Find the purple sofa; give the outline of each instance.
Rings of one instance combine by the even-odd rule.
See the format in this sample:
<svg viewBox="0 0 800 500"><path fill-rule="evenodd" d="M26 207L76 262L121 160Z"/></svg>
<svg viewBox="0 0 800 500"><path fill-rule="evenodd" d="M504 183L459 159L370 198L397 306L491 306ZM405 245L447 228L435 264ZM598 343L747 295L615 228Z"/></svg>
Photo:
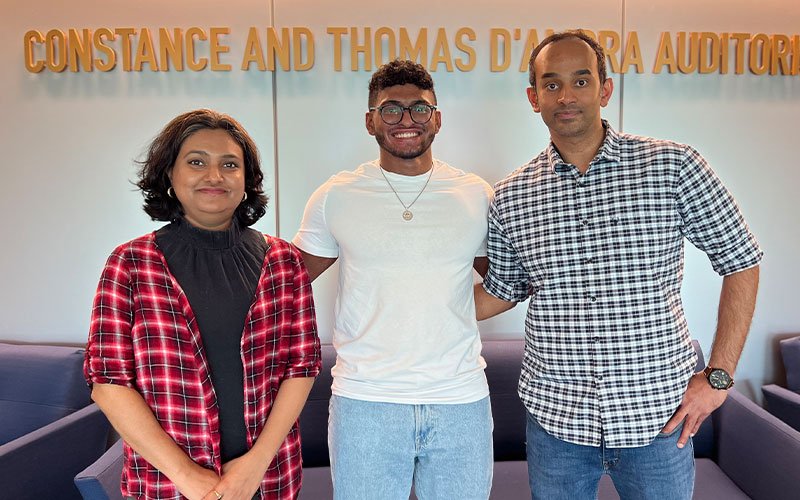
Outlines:
<svg viewBox="0 0 800 500"><path fill-rule="evenodd" d="M694 498L698 500L731 500L752 498L758 500L800 499L800 434L733 389L726 401L703 425L694 442L697 469ZM524 500L530 498L525 452L525 410L516 393L524 342L520 340L484 341L483 355L487 362L487 376L490 387L494 421L494 477L491 500ZM330 370L335 361L335 353L331 345L323 345L323 371L316 381L300 419L303 446L304 474L300 500L325 500L333 498L327 444L328 405L332 380ZM118 486L121 463L121 447L119 443L76 479L85 499L100 500L121 498ZM619 498L610 480L605 476L599 486L598 499L605 500ZM697 370L705 366L701 352Z"/></svg>
<svg viewBox="0 0 800 500"><path fill-rule="evenodd" d="M725 403L707 420L694 440L697 469L694 498L698 500L752 498L758 500L800 499L800 434L733 389ZM494 433L495 468L491 499L496 500L521 500L530 498L525 457L525 410L516 393L524 340L491 340L484 342L483 354L488 366L486 372L489 383L495 428ZM330 369L335 362L335 353L331 345L324 345L323 350L323 372L316 382L300 419L303 442L304 476L300 498L304 500L323 500L333 498L327 447L327 424L331 382ZM610 481L605 477L600 485L598 498L603 500L619 498ZM697 369L705 365L701 354Z"/></svg>
<svg viewBox="0 0 800 500"><path fill-rule="evenodd" d="M106 448L110 425L96 405L90 404L89 391L82 374L83 349L53 346L0 344L0 495L4 498L19 500L49 499L68 500L82 498L72 482L74 475L99 457Z"/></svg>
<svg viewBox="0 0 800 500"><path fill-rule="evenodd" d="M780 341L780 348L786 373L787 387L771 384L762 387L766 407L768 411L795 429L800 430L800 336Z"/></svg>

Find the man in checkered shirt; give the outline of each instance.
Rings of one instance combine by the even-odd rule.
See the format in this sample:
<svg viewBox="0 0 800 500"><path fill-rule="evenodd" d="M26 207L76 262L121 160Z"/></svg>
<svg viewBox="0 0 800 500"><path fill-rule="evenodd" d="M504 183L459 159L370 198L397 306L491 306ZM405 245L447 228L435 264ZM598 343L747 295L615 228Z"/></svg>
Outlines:
<svg viewBox="0 0 800 500"><path fill-rule="evenodd" d="M528 410L527 449L532 498L595 498L601 474L609 474L622 498L692 498L694 467L691 439L703 420L724 402L750 326L758 284L758 265L763 255L731 196L698 152L686 145L616 132L599 116L614 91L612 81L606 78L603 48L579 30L548 36L531 54L529 100L535 112L540 113L551 134L551 144L537 157L498 183L489 214L488 255L491 267L482 286L476 285L477 319L489 318L530 297L525 323L526 345L518 392ZM695 358L680 298L684 237L707 254L715 271L723 276L718 325L707 370L694 375Z"/></svg>

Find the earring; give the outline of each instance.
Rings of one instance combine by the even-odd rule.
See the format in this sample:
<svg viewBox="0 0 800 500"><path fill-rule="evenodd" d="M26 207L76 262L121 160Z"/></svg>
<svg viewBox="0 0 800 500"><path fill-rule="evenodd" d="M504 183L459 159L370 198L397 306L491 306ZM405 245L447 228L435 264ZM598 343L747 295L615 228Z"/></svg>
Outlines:
<svg viewBox="0 0 800 500"><path fill-rule="evenodd" d="M174 191L172 187L169 187L167 190L167 196L171 198L174 198Z"/></svg>
<svg viewBox="0 0 800 500"><path fill-rule="evenodd" d="M240 201L243 202L247 200L248 196L245 190L242 200Z"/></svg>

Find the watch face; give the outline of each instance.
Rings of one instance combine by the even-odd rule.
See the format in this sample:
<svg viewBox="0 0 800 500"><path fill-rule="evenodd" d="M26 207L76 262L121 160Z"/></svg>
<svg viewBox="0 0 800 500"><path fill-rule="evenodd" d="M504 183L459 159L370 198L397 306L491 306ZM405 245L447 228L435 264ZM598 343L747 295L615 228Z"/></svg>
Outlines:
<svg viewBox="0 0 800 500"><path fill-rule="evenodd" d="M726 389L730 385L731 379L730 375L725 371L721 369L714 369L708 374L708 379L712 387L719 389Z"/></svg>

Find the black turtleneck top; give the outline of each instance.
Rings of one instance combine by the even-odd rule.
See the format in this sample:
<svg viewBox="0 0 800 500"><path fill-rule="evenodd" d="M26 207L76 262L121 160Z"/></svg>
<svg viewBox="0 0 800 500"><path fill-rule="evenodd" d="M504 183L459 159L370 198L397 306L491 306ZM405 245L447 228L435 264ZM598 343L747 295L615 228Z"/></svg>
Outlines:
<svg viewBox="0 0 800 500"><path fill-rule="evenodd" d="M267 248L264 236L251 228L242 228L235 219L229 229L222 231L209 231L197 228L180 218L156 231L156 243L165 256L169 269L184 292L195 315L219 408L221 455L223 463L242 455L248 450L244 414L244 395L243 368L240 348L245 319L254 298Z"/></svg>

